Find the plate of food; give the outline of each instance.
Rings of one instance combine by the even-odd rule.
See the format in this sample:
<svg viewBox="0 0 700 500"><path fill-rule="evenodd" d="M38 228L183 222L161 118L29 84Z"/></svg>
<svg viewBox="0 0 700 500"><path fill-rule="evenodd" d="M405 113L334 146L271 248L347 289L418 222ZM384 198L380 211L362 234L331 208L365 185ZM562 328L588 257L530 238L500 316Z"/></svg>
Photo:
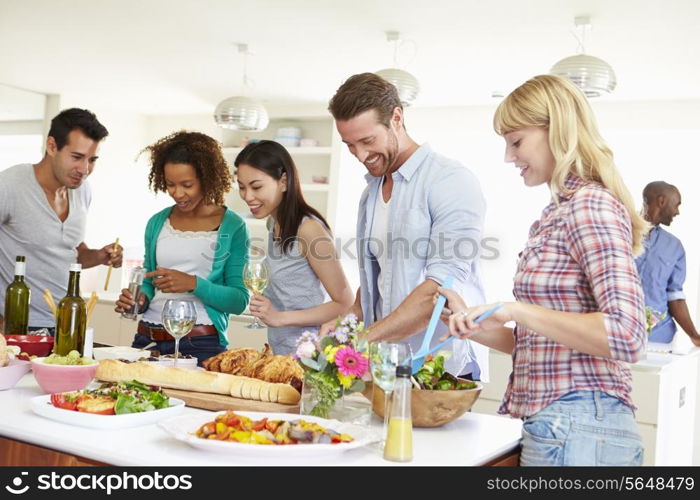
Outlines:
<svg viewBox="0 0 700 500"><path fill-rule="evenodd" d="M151 424L177 415L183 411L185 405L183 400L167 396L160 388L146 385L136 381L129 382L105 383L95 388L40 396L31 399L31 408L37 415L64 423L98 429L118 429Z"/></svg>
<svg viewBox="0 0 700 500"><path fill-rule="evenodd" d="M176 439L182 441L195 448L221 453L239 455L250 457L298 457L340 453L353 449L359 448L378 440L378 436L367 427L306 415L291 415L287 413L243 412L227 411L216 415L184 415L159 422L159 426Z"/></svg>

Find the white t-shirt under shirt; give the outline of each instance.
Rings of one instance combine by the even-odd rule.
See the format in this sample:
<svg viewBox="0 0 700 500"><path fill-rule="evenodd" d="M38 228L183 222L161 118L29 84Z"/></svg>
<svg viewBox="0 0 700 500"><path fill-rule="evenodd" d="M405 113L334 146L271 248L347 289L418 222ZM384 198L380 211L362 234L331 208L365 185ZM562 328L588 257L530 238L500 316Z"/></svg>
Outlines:
<svg viewBox="0 0 700 500"><path fill-rule="evenodd" d="M172 227L167 219L159 234L156 246L156 261L160 267L177 270L189 274L205 278L211 275L217 241L218 231L181 231ZM195 304L197 317L196 324L209 325L213 324L201 300L192 293L165 293L156 289L154 296L142 318L143 321L154 324L162 324L162 311L166 300L180 298L192 300Z"/></svg>
<svg viewBox="0 0 700 500"><path fill-rule="evenodd" d="M381 319L381 315L383 300L383 293L385 284L386 272L385 273L388 250L387 246L388 242L388 224L391 199L387 202L384 201L381 187L377 197L372 225L371 233L371 238L369 242L369 250L376 260L379 266L378 282L379 298L376 305L376 317Z"/></svg>
<svg viewBox="0 0 700 500"><path fill-rule="evenodd" d="M45 289L49 289L56 301L65 296L69 277L69 266L77 261L77 247L84 241L88 207L91 201L90 185L85 180L79 188L67 190L69 212L65 222L60 220L49 203L45 193L36 178L32 164L20 164L0 172L0 314L4 314L5 293L7 284L14 279L14 263L17 255L24 255L26 259L26 282L33 294L30 304L29 327L55 327L55 318L41 297Z"/></svg>

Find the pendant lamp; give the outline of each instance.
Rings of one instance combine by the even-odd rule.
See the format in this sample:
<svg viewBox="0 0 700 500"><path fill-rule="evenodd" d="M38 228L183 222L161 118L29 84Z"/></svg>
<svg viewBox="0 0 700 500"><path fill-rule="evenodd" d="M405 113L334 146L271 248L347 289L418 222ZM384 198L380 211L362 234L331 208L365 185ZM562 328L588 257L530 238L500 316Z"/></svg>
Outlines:
<svg viewBox="0 0 700 500"><path fill-rule="evenodd" d="M420 86L417 78L407 71L397 68L397 55L400 39L400 33L395 31L386 31L387 41L394 43L394 67L383 69L375 72L376 75L380 76L394 85L398 89L399 98L404 106L409 106L416 98L420 90Z"/></svg>
<svg viewBox="0 0 700 500"><path fill-rule="evenodd" d="M217 125L223 128L244 131L262 131L269 125L269 116L266 109L260 100L244 95L240 95L227 98L220 102L215 109L214 116ZM245 92L249 87L249 80L247 76L247 57L249 53L247 44L237 44L238 48L238 52L244 55L243 87Z"/></svg>
<svg viewBox="0 0 700 500"><path fill-rule="evenodd" d="M553 65L549 73L567 78L577 85L587 97L598 97L610 93L615 89L617 82L616 75L611 65L599 58L585 54L584 44L586 31L591 28L590 19L586 16L575 17L574 23L579 33L578 41L580 53L560 60Z"/></svg>

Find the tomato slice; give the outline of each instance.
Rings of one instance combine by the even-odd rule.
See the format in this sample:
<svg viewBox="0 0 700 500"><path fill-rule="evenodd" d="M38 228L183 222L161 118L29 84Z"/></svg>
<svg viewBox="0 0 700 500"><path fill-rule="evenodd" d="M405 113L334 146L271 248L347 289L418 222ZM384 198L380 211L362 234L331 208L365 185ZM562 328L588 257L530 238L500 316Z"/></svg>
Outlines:
<svg viewBox="0 0 700 500"><path fill-rule="evenodd" d="M56 394L51 394L50 398L51 402L55 407L59 408L73 411L77 410L78 400L76 393L54 393Z"/></svg>
<svg viewBox="0 0 700 500"><path fill-rule="evenodd" d="M267 422L267 418L263 418L262 420L256 421L252 423L252 430L255 431L261 431L266 428L265 427Z"/></svg>

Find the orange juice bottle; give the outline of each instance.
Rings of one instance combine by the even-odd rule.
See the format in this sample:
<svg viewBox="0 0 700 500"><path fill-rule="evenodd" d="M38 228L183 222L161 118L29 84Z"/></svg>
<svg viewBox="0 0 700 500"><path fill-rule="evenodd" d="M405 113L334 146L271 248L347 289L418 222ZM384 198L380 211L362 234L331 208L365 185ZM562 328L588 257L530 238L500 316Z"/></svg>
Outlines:
<svg viewBox="0 0 700 500"><path fill-rule="evenodd" d="M411 394L412 387L410 382L411 370L411 366L398 366L396 370L396 380L394 388L386 442L384 449L384 459L392 461L403 462L411 461L413 457L412 442Z"/></svg>

